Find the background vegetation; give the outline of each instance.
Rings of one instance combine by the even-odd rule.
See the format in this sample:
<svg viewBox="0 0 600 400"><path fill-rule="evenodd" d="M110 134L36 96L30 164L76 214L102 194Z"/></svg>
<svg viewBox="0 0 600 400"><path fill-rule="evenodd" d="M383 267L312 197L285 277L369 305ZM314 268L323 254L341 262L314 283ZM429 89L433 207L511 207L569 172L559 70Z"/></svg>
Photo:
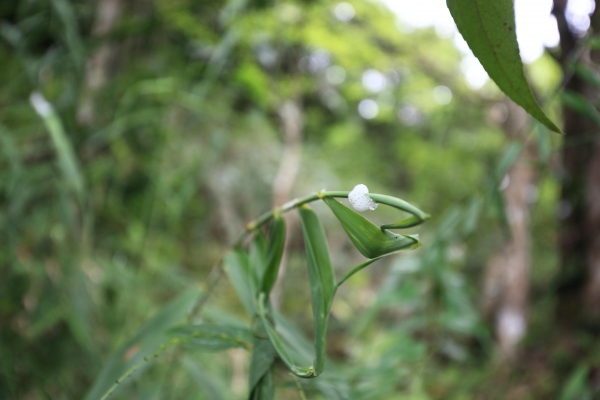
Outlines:
<svg viewBox="0 0 600 400"><path fill-rule="evenodd" d="M281 368L276 370L276 398L377 399L587 399L599 394L597 319L564 319L569 290L579 290L579 274L565 274L557 244L566 205L559 202L564 173L559 155L564 138L529 119L491 83L476 92L468 87L460 69L461 56L448 38L441 38L431 29L403 32L393 14L379 2L362 1L179 0L37 0L0 3L0 141L0 399L97 399L94 384L107 364L132 360L156 337L153 328L169 326L187 312L195 293L206 288L211 269L246 223L277 204L323 189L348 190L362 182L373 192L391 194L411 202L434 217L416 231L425 245L420 250L384 259L352 278L334 301L328 336L331 370L316 380L297 382ZM216 354L172 348L121 385L113 398L246 399L249 353L239 348ZM290 214L285 267L273 296L283 314L310 339L312 332L310 295L299 222ZM567 59L563 48L562 64L547 54L527 68L535 91L554 120L560 119L561 97L579 118L595 118L592 100L562 89L579 59ZM203 310L203 321L244 322L243 308L229 282L222 278ZM315 207L325 225L334 266L338 273L362 259L326 207ZM525 226L516 226L511 204L526 211ZM598 129L594 124L577 143L588 147ZM378 210L368 217L377 222L390 221L388 210ZM517 265L517 281L505 280L511 265ZM593 87L593 77L580 73L582 86ZM506 256L524 250L522 265ZM576 49L594 48L591 40Z"/></svg>

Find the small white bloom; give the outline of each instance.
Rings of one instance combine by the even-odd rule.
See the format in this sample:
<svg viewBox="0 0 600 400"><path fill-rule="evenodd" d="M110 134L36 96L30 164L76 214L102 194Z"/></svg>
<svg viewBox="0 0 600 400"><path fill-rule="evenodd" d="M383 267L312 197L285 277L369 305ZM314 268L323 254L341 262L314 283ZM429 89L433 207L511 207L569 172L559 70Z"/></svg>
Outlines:
<svg viewBox="0 0 600 400"><path fill-rule="evenodd" d="M359 212L363 212L367 210L375 210L377 207L379 205L368 196L368 190L367 186L363 184L360 184L355 186L353 190L348 194L348 199L354 209Z"/></svg>

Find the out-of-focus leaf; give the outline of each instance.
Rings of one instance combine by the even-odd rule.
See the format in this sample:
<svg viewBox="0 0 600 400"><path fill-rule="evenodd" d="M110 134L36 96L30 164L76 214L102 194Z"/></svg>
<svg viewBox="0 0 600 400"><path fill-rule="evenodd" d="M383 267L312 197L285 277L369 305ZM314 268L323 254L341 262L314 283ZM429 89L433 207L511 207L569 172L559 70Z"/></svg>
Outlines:
<svg viewBox="0 0 600 400"><path fill-rule="evenodd" d="M179 327L170 330L168 334L174 344L180 343L188 348L206 351L218 351L236 347L249 349L253 339L252 331L242 328L211 324L202 324L198 325L194 325Z"/></svg>
<svg viewBox="0 0 600 400"><path fill-rule="evenodd" d="M588 391L587 384L587 378L589 367L584 365L578 367L570 376L564 386L559 399L562 400L575 400L582 399L591 398L591 396L585 396Z"/></svg>
<svg viewBox="0 0 600 400"><path fill-rule="evenodd" d="M275 357L275 350L269 339L255 338L250 367L249 376L250 400L269 400L274 398L274 390L272 376L272 368Z"/></svg>
<svg viewBox="0 0 600 400"><path fill-rule="evenodd" d="M361 215L332 198L325 198L324 200L340 222L351 240L358 250L366 257L371 259L392 253L419 247L420 243L417 236L396 234L386 229L382 230L367 219Z"/></svg>
<svg viewBox="0 0 600 400"><path fill-rule="evenodd" d="M225 271L226 271L233 286L249 317L253 317L255 313L255 296L257 285L255 278L255 274L250 270L249 259L248 255L244 250L237 249L228 253L224 260Z"/></svg>
<svg viewBox="0 0 600 400"><path fill-rule="evenodd" d="M41 94L36 92L31 95L30 102L37 113L42 119L46 128L49 132L57 153L59 166L67 184L74 192L80 202L83 200L84 190L83 182L73 149L65 131L62 122L52 106Z"/></svg>
<svg viewBox="0 0 600 400"><path fill-rule="evenodd" d="M553 131L560 132L559 128L549 119L540 107L533 95L524 72L515 30L514 6L512 0L447 0L447 5L456 24L461 34L486 71L502 91L508 95L513 101L522 107L530 114Z"/></svg>
<svg viewBox="0 0 600 400"><path fill-rule="evenodd" d="M276 215L273 219L273 222L269 239L268 248L266 267L262 281L261 290L263 292L268 296L276 281L285 245L286 233L285 220L280 215Z"/></svg>
<svg viewBox="0 0 600 400"><path fill-rule="evenodd" d="M463 228L464 235L470 235L475 229L483 206L483 200L479 197L474 197L465 212Z"/></svg>
<svg viewBox="0 0 600 400"><path fill-rule="evenodd" d="M564 104L569 108L575 111L581 115L593 121L596 125L600 126L600 112L583 96L581 94L569 91L563 91L560 96Z"/></svg>
<svg viewBox="0 0 600 400"><path fill-rule="evenodd" d="M544 163L547 163L552 153L552 144L550 139L550 135L547 129L540 124L537 124L536 135L537 142L538 146L538 152L540 160Z"/></svg>
<svg viewBox="0 0 600 400"><path fill-rule="evenodd" d="M186 369L189 373L193 379L203 390L209 400L223 400L227 398L220 387L214 383L214 377L210 376L198 366L198 364L191 360L191 359L187 357L183 359L183 364Z"/></svg>
<svg viewBox="0 0 600 400"><path fill-rule="evenodd" d="M523 149L523 144L514 141L509 144L497 163L495 170L496 177L498 180L498 185L508 171L515 163L518 159Z"/></svg>
<svg viewBox="0 0 600 400"><path fill-rule="evenodd" d="M84 58L84 47L78 30L77 21L77 17L72 5L68 0L55 0L51 2L56 10L61 20L65 27L65 38L70 50L69 53L78 69L82 67Z"/></svg>
<svg viewBox="0 0 600 400"><path fill-rule="evenodd" d="M139 363L147 356L156 351L165 340L164 333L171 328L178 324L185 318L190 307L199 298L200 293L196 288L185 292L169 304L137 332L134 336L115 351L105 364L85 398L87 400L98 400L110 389L118 378L133 366ZM125 385L132 380L125 380L120 386Z"/></svg>

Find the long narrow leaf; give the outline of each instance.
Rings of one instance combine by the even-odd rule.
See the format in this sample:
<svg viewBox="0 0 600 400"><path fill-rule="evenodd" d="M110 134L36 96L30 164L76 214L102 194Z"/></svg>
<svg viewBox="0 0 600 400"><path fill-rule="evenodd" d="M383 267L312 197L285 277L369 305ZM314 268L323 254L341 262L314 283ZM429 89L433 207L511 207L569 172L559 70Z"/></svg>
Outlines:
<svg viewBox="0 0 600 400"><path fill-rule="evenodd" d="M525 75L517 41L515 23L513 0L447 0L447 5L458 28L463 37L488 74L503 92L535 118L551 130L560 132L559 128L549 119L540 107L533 95Z"/></svg>
<svg viewBox="0 0 600 400"><path fill-rule="evenodd" d="M250 245L249 252L250 267L253 272L255 276L256 282L262 282L267 265L267 246L265 238L261 231L257 231ZM261 286L259 283L259 287Z"/></svg>
<svg viewBox="0 0 600 400"><path fill-rule="evenodd" d="M312 307L314 322L315 348L315 376L317 376L324 370L326 349L326 333L331 304L335 290L334 275L324 230L316 214L308 205L304 205L299 210L305 244L311 292Z"/></svg>
<svg viewBox="0 0 600 400"><path fill-rule="evenodd" d="M265 293L268 296L276 281L285 245L286 233L285 220L280 215L276 215L273 220L272 230L269 239L266 266L265 272L262 281L261 291Z"/></svg>

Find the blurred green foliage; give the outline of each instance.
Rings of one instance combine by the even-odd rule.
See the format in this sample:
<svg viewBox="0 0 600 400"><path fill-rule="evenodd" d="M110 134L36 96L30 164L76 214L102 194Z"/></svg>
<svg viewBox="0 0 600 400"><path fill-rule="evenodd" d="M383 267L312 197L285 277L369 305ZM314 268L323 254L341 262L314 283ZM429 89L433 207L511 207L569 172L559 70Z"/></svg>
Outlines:
<svg viewBox="0 0 600 400"><path fill-rule="evenodd" d="M347 282L332 305L328 354L332 364L322 377L301 384L309 399L440 399L509 398L498 393L498 381L508 389L525 383L528 398L553 398L568 377L567 395L579 391L580 373L565 371L552 382L529 378L534 372L497 377L490 330L478 309L478 290L484 265L505 235L498 186L505 172L502 163L511 147L489 112L502 98L492 84L475 93L466 85L460 70L461 57L449 39L439 38L431 28L408 33L398 29L394 16L380 3L352 0L355 17L346 22L335 17L333 1L210 0L123 0L118 24L102 38L92 32L99 1L41 0L0 3L0 142L0 399L96 399L93 385L103 366L115 360L126 366L142 358L157 326L166 329L200 294L212 265L221 257L246 222L271 208L272 184L283 149L278 107L289 98L301 102L305 120L302 161L293 194L300 196L322 189L349 190L357 183L366 183L373 193L389 193L407 200L435 216L419 233L425 245L417 252L381 261ZM233 399L246 396L249 354L240 349L214 354L176 348L147 364L122 384L113 398L141 399L164 398ZM542 176L533 214L533 287L542 293L550 286L555 264L556 204L559 189L550 162L560 139L539 128ZM310 302L302 241L297 232L289 250L289 265L283 285L282 323L294 325L310 338ZM248 322L230 284L222 280L204 310L203 321L241 326ZM327 208L315 207L325 225L336 275L363 260ZM111 55L102 89L90 93L86 80L86 59L107 44ZM542 295L532 300L531 348L535 348L549 318L548 297ZM275 371L276 398L301 399L297 383L280 368ZM560 79L548 58L533 64L534 75L547 74L539 90L546 91ZM387 83L378 91L368 91L362 77L369 68L379 72ZM56 112L41 119L29 100L33 92L46 99ZM94 121L83 123L76 118L84 98L94 98ZM375 100L379 113L372 119L362 118L356 109L365 98ZM435 101L434 88L446 86L453 95L448 105ZM369 217L379 223L392 220L391 210L379 210ZM310 350L309 342L297 336L296 341ZM160 313L170 303L169 314Z"/></svg>

